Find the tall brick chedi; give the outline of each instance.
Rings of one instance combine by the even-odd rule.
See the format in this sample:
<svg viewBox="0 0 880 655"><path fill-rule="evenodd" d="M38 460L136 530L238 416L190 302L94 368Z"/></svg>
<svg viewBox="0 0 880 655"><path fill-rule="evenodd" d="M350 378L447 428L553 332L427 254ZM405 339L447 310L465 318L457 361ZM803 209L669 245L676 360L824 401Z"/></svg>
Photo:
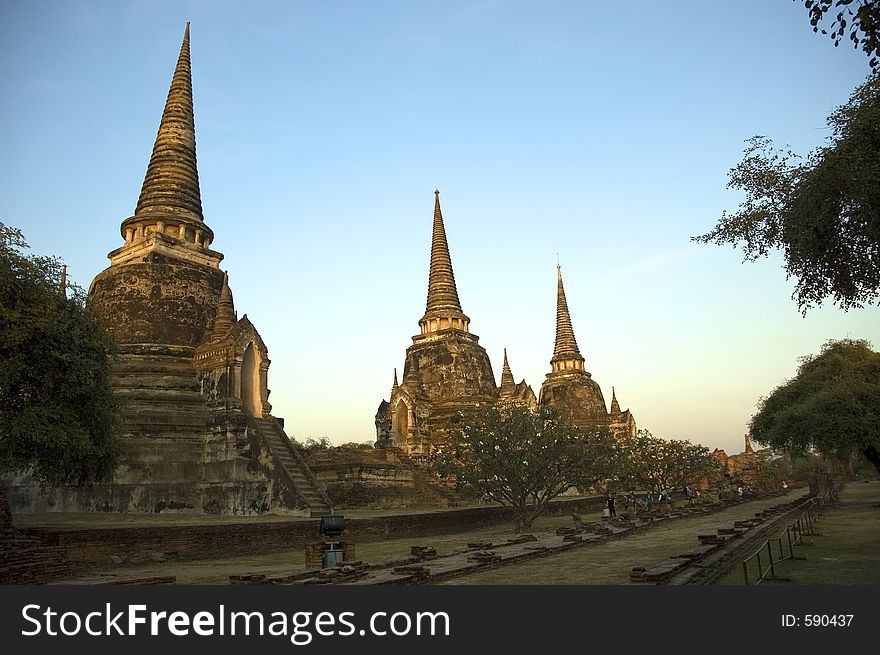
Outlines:
<svg viewBox="0 0 880 655"><path fill-rule="evenodd" d="M567 420L580 427L606 426L617 432L635 433L636 427L629 410L621 412L615 395L613 399L611 412L607 411L603 394L600 387L585 367L585 359L581 354L575 337L562 278L561 267L557 266L557 291L556 334L553 355L551 359L551 371L547 375L540 392L539 406L556 408Z"/></svg>
<svg viewBox="0 0 880 655"><path fill-rule="evenodd" d="M24 511L25 505L60 510L138 511L145 512L178 511L236 514L283 510L305 513L329 511L328 502L270 410L268 385L269 351L247 316L237 317L227 274L218 267L224 255L210 248L215 236L203 216L197 166L190 56L190 32L187 24L154 146L135 211L121 223L122 246L109 253L110 266L93 279L87 305L116 340L118 353L112 369L114 390L122 411L123 460L111 484L88 489L61 488L50 498L21 495L13 505Z"/></svg>
<svg viewBox="0 0 880 655"><path fill-rule="evenodd" d="M457 291L439 198L439 191L435 191L435 197L427 300L425 313L419 321L420 333L412 338L413 344L407 349L402 381L398 386L396 372L390 400L382 404L376 418L379 445L398 447L408 454L421 455L444 443L452 419L459 412L475 408L479 403L496 400L498 393L489 357L476 336L469 329L470 319L462 310Z"/></svg>
<svg viewBox="0 0 880 655"><path fill-rule="evenodd" d="M584 428L596 426L606 427L616 434L635 434L636 425L630 410L621 410L615 394L609 411L600 387L587 370L575 337L561 273L561 268L557 266L557 293L556 336L550 371L543 383L539 400L525 380L515 383L505 348L500 386L496 387L488 356L469 329L470 319L462 310L457 291L439 199L439 192L435 192L434 221L426 311L419 322L420 334L413 337L413 343L407 350L403 378L399 384L396 369L389 402L382 400L376 415L377 447L398 447L408 454L422 455L444 445L453 417L483 403L497 403L528 408L553 407L573 424Z"/></svg>
<svg viewBox="0 0 880 655"><path fill-rule="evenodd" d="M203 339L206 326L213 321L224 277L219 267L224 255L209 248L215 236L203 219L197 164L189 47L189 30L187 26L154 146L134 215L122 221L120 231L125 243L108 255L112 265L94 279L89 292L89 305L112 333L120 346L150 344L169 354L191 355L193 350Z"/></svg>

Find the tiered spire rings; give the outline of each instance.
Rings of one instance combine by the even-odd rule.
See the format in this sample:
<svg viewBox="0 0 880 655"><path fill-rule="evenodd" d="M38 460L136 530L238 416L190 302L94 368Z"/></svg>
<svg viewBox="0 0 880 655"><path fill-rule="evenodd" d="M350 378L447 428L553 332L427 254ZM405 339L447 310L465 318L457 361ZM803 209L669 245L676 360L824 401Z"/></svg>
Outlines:
<svg viewBox="0 0 880 655"><path fill-rule="evenodd" d="M419 322L422 334L448 329L457 329L469 332L469 319L462 311L457 291L439 200L439 190L435 190L435 199L429 280L426 311Z"/></svg>

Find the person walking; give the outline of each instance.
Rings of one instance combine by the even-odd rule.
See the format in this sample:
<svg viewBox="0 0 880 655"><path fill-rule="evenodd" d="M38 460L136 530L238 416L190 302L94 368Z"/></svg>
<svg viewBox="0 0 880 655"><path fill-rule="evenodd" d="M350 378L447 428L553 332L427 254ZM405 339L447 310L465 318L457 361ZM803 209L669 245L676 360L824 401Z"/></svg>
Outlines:
<svg viewBox="0 0 880 655"><path fill-rule="evenodd" d="M653 491L649 490L647 493L645 501L646 508L649 513L653 511L654 500Z"/></svg>
<svg viewBox="0 0 880 655"><path fill-rule="evenodd" d="M609 511L609 516L614 517L616 516L615 505L615 500L613 494L609 493L607 501L607 508Z"/></svg>
<svg viewBox="0 0 880 655"><path fill-rule="evenodd" d="M667 489L663 488L660 493L660 501L663 506L664 510L666 514L671 514L672 508L671 499Z"/></svg>

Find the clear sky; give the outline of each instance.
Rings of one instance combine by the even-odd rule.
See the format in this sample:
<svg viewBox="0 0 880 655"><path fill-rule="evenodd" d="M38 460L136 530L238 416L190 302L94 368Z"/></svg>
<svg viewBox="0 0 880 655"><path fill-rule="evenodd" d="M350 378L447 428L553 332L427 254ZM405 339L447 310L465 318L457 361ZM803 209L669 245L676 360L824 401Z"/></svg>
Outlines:
<svg viewBox="0 0 880 655"><path fill-rule="evenodd" d="M35 252L58 255L69 264L72 279L84 287L108 264L105 254L122 244L118 225L134 211L186 23L190 22L198 158L205 218L216 234L212 248L224 253L239 316L247 312L269 346L271 402L291 434L301 439L325 436L336 443L374 439L373 418L425 310L434 188L439 190L461 303L499 378L504 346L517 381L524 377L538 394L553 349L557 254L561 263L575 332L586 364L610 401L612 384L640 426L664 437L686 438L737 453L756 401L795 372L798 359L832 338L866 338L880 348L880 308L844 313L830 305L800 317L778 257L748 265L734 249L694 244L688 238L708 231L724 209L734 210L742 195L726 189L727 171L740 161L745 138L762 133L803 153L824 142L827 116L868 74L867 57L812 33L802 2L771 0L598 3L513 0L427 2L1 1L0 16L0 221L23 229Z"/></svg>

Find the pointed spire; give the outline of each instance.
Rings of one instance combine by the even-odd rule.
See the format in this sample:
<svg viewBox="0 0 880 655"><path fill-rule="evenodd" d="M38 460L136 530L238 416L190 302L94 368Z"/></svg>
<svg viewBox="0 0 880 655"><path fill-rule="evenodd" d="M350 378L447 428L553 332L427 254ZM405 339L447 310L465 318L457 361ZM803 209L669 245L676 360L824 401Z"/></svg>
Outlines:
<svg viewBox="0 0 880 655"><path fill-rule="evenodd" d="M228 283L228 273L224 273L224 278L219 300L215 319L212 331L212 339L218 339L223 338L229 331L236 321L233 298Z"/></svg>
<svg viewBox="0 0 880 655"><path fill-rule="evenodd" d="M439 190L435 190L435 200L428 293L425 313L420 322L424 332L455 327L466 330L469 319L462 311L456 287L439 199ZM441 319L428 324L428 319ZM442 319L447 319L448 323L442 323Z"/></svg>
<svg viewBox="0 0 880 655"><path fill-rule="evenodd" d="M392 394L399 388L398 381L397 370L395 366L394 371L394 373L392 389Z"/></svg>
<svg viewBox="0 0 880 655"><path fill-rule="evenodd" d="M744 434L745 442L745 451L743 451L747 454L752 454L754 451L748 434Z"/></svg>
<svg viewBox="0 0 880 655"><path fill-rule="evenodd" d="M617 398L616 400L616 395L614 387L612 387L612 397L610 415L616 415L621 413L621 410Z"/></svg>
<svg viewBox="0 0 880 655"><path fill-rule="evenodd" d="M423 396L425 392L422 383L419 367L419 361L418 357L408 357L405 364L402 387L412 394Z"/></svg>
<svg viewBox="0 0 880 655"><path fill-rule="evenodd" d="M516 385L508 361L506 347L504 350L504 356L500 390L502 394L510 393L514 390Z"/></svg>
<svg viewBox="0 0 880 655"><path fill-rule="evenodd" d="M203 220L196 157L196 150L189 43L189 22L187 22L179 55L149 164L135 212L135 218L147 215L159 215Z"/></svg>
<svg viewBox="0 0 880 655"><path fill-rule="evenodd" d="M557 268L558 279L556 323L556 333L554 353L551 363L555 363L566 360L572 360L581 363L576 368L583 369L584 360L579 351L573 330L565 294L561 272L561 267L558 263Z"/></svg>
<svg viewBox="0 0 880 655"><path fill-rule="evenodd" d="M59 293L62 298L67 299L67 266L68 265L64 264L61 272L59 286Z"/></svg>
<svg viewBox="0 0 880 655"><path fill-rule="evenodd" d="M413 384L420 384L420 377L418 374L418 358L414 358L406 363L404 373L404 385Z"/></svg>

